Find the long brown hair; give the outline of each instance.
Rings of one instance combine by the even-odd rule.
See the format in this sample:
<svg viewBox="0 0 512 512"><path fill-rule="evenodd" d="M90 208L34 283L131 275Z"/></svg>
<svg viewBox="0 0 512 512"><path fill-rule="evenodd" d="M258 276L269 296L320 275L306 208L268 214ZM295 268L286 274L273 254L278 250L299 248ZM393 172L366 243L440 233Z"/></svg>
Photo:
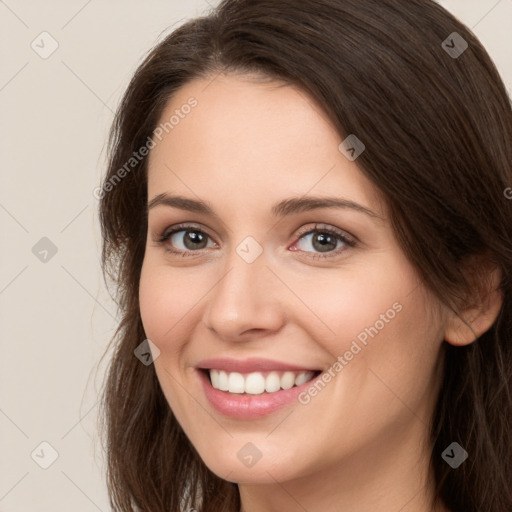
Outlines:
<svg viewBox="0 0 512 512"><path fill-rule="evenodd" d="M255 73L299 86L319 102L343 137L353 133L367 146L357 161L361 170L384 195L399 245L428 288L454 312L483 289L485 264L466 265L474 256L482 257L500 268L503 305L491 328L468 346L456 347L444 343L444 377L431 427L431 465L436 481L434 506L440 499L454 512L503 512L512 510L512 279L512 204L504 190L512 185L512 111L507 91L492 61L473 33L432 0L226 0L206 16L187 21L150 51L133 76L117 112L110 136L108 169L100 191L100 216L103 240L102 261L106 283L115 285L121 320L112 342L114 350L105 384L102 409L110 500L116 511L170 512L193 509L203 512L238 512L241 503L237 485L220 479L207 468L177 422L161 390L153 366L142 364L134 355L135 348L146 338L139 311L138 288L145 247L147 224L147 157L130 160L151 138L167 101L176 91L194 78L213 78L219 73ZM458 442L470 456L456 471L440 455L452 442ZM464 51L454 55L454 31L468 44ZM456 39L460 51L465 49L461 39Z"/></svg>

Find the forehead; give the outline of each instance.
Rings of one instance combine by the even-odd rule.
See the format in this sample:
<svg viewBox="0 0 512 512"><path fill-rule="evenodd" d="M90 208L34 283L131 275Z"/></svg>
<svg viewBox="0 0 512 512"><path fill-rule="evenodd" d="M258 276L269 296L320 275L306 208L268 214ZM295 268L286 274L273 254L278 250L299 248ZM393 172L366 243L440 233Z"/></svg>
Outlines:
<svg viewBox="0 0 512 512"><path fill-rule="evenodd" d="M274 203L286 196L300 196L308 193L332 195L338 193L355 201L368 205L380 212L380 197L375 186L365 177L355 162L349 160L337 149L342 139L325 113L312 98L299 88L273 81L264 82L243 76L220 75L214 78L194 80L178 90L168 102L160 118L161 136L150 154L148 174L148 198L163 192L178 192L183 194L222 200L228 197L242 206L262 206L267 202Z"/></svg>

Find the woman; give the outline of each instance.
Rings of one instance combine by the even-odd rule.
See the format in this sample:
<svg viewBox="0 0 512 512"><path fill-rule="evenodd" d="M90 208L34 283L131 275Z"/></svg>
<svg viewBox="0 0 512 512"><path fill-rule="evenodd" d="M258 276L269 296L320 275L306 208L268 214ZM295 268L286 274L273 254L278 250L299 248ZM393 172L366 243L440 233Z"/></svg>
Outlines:
<svg viewBox="0 0 512 512"><path fill-rule="evenodd" d="M210 15L187 22L150 51L128 86L112 129L109 167L100 192L104 272L117 284L121 317L104 396L109 491L114 510L177 511L403 511L500 512L511 510L512 362L512 205L505 192L512 183L512 112L505 88L490 58L472 32L431 0L281 0L225 0Z"/></svg>

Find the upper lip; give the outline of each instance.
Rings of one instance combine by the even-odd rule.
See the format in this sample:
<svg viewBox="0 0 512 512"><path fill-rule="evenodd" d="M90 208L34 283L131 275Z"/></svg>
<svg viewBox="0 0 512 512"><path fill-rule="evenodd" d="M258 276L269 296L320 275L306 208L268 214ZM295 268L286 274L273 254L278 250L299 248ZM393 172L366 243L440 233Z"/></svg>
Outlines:
<svg viewBox="0 0 512 512"><path fill-rule="evenodd" d="M315 369L274 360L259 358L252 358L243 360L239 360L228 358L213 358L202 360L197 366L198 369L212 369L223 370L229 372L249 373L251 372L280 370L285 371L318 371Z"/></svg>

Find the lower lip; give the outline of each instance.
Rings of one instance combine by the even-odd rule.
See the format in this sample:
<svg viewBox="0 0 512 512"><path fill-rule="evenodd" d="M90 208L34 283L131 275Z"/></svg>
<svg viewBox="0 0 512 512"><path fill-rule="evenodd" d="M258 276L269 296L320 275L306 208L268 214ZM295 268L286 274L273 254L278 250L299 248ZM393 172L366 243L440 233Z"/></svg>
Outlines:
<svg viewBox="0 0 512 512"><path fill-rule="evenodd" d="M233 418L242 419L256 419L269 415L287 405L294 402L298 403L298 396L315 382L322 374L299 386L295 386L287 390L282 390L270 393L264 393L259 395L243 394L235 394L215 389L211 384L207 374L203 371L197 370L202 385L206 396L215 410L222 414Z"/></svg>

